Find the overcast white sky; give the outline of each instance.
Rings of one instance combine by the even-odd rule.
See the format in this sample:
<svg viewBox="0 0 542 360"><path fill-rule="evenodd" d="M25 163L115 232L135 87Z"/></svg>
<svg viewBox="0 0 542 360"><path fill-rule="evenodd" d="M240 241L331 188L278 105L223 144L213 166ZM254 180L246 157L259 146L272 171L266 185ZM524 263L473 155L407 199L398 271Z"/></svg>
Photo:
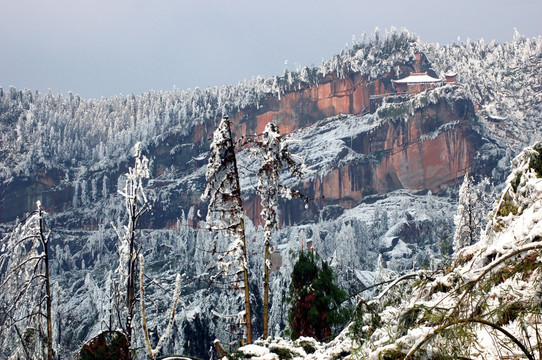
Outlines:
<svg viewBox="0 0 542 360"><path fill-rule="evenodd" d="M231 84L260 75L281 75L287 59L289 69L294 70L299 65L319 64L323 58L327 59L364 32L371 35L377 26L383 30L391 27L406 28L428 42L451 43L459 39L511 41L515 27L524 35L530 37L542 35L542 0L460 0L450 1L428 0L349 0L345 1L313 0L308 1L286 0L261 1L249 0L46 0L0 0L0 86L22 88L66 94L71 91L85 97L107 97L118 94L138 94L150 90L171 90L174 86L183 89Z"/></svg>

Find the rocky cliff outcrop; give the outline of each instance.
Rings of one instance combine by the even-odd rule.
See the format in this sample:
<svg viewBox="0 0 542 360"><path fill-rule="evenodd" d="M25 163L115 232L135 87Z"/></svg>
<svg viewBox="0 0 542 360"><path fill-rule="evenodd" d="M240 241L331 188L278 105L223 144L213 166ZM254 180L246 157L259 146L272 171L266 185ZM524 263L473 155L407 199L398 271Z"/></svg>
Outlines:
<svg viewBox="0 0 542 360"><path fill-rule="evenodd" d="M326 118L341 114L360 114L370 112L370 96L375 95L381 95L394 92L391 81L395 76L395 72L384 74L377 79L371 79L360 73L352 73L345 77L339 77L334 73L321 77L316 85L300 84L296 87L278 96L270 93L258 107L251 106L231 115L234 126L233 133L237 136L262 132L266 124L271 121L278 123L281 134L287 134ZM402 64L397 66L401 73L432 71L429 63L424 55L420 53L416 56L416 60L410 64Z"/></svg>
<svg viewBox="0 0 542 360"><path fill-rule="evenodd" d="M473 169L477 152L487 141L475 130L476 118L472 102L467 99L442 99L434 103L421 107L406 118L402 117L392 118L372 127L368 130L334 141L343 141L338 158L348 157L352 160L340 161L329 171L313 178L302 185L305 193L316 200L305 211L301 202L285 205L282 212L283 223L289 224L314 218L322 207L338 204L346 208L354 207L370 195L382 194L399 189L427 190L437 193L459 183L466 172ZM259 201L255 197L247 207L250 217L257 218L258 206L251 203ZM328 136L324 131L318 136Z"/></svg>
<svg viewBox="0 0 542 360"><path fill-rule="evenodd" d="M385 193L397 189L425 189L438 192L456 183L472 167L476 151L483 142L479 134L471 128L475 109L469 100L452 101L443 100L420 107L405 118L404 114L383 114L388 119L370 131L344 139L345 146L351 151L365 156L336 166L327 173L303 184L303 191L316 199L307 210L303 210L304 204L295 202L281 209L283 222L289 224L302 220L314 219L320 209L331 204L338 204L347 208L355 206L368 195ZM341 114L365 115L369 112L371 95L387 94L393 91L391 84L392 74L385 74L375 81L358 72L344 77L328 74L313 85L303 84L281 94L269 94L257 106L251 105L231 115L233 120L233 131L236 137L248 134L260 133L270 120L279 125L281 133L286 134L311 126L324 119ZM153 163L153 187L159 192L167 189L176 200L157 205L150 225L156 227L171 227L180 212L196 205L204 212L206 207L198 204L201 187L194 184L204 180L193 176L207 163L204 154L208 151L210 135L216 125L210 120L194 127L185 135L173 134L152 143L147 152ZM66 180L62 169L44 169L38 176L15 179L1 185L1 191L5 194L1 203L0 222L10 221L33 209L36 199L40 201L52 213L65 210L74 204L73 197L81 195L81 189L77 190L72 182ZM109 188L109 193L115 192L116 179L126 171L127 163L119 168L95 171L87 170L88 187L93 178L99 178L100 190L94 197L101 197L102 188ZM419 55L412 64L400 66L403 72L431 70L425 56ZM251 196L246 203L247 214L258 222L260 207L256 196Z"/></svg>

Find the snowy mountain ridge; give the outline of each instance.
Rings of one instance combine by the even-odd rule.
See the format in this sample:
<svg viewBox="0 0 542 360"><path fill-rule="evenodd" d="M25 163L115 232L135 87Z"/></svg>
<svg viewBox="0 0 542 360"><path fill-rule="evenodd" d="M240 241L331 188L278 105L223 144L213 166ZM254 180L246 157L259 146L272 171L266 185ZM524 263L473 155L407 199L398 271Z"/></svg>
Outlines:
<svg viewBox="0 0 542 360"><path fill-rule="evenodd" d="M507 119L514 130L527 126L534 131L537 127L524 120L535 118L540 111L540 74L542 43L540 38L527 39L516 33L513 41L503 44L468 41L464 43L443 46L422 42L416 35L392 29L382 40L378 32L371 38L363 37L338 55L318 66L308 67L295 71L286 70L284 75L267 78L259 77L236 86L182 91L178 89L164 92L153 91L140 95L122 95L105 99L85 99L70 93L67 99L60 95L33 93L29 90L0 89L0 123L2 127L1 150L4 155L0 175L3 180L23 174L30 174L42 167L46 169L62 166L78 168L114 165L126 159L126 150L139 141L146 147L177 132L187 134L195 126L209 122L224 114L231 114L251 106L259 106L269 94L281 95L303 85L318 86L319 79L335 72L340 79L352 73L365 74L373 80L386 73L401 76L400 64L411 62L421 51L427 56L435 72L439 75L450 69L456 71L461 81L475 101L483 108L483 116L494 120ZM523 145L531 144L538 131L529 138L520 138ZM531 132L512 131L517 136Z"/></svg>

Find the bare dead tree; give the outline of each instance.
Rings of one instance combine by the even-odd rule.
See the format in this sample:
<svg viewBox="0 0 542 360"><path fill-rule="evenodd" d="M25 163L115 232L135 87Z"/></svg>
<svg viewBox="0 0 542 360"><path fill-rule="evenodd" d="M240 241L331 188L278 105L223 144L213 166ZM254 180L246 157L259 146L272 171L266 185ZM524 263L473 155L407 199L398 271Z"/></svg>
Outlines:
<svg viewBox="0 0 542 360"><path fill-rule="evenodd" d="M36 210L16 225L13 231L2 241L0 253L0 297L1 301L0 326L0 335L7 343L2 344L5 350L10 348L15 335L14 330L20 339L25 358L45 358L52 360L54 355L53 344L52 305L50 272L49 268L50 256L49 247L50 233L45 220L45 213L42 208L40 201L38 201ZM41 350L31 349L20 332L21 327L26 335L34 333L38 335L36 343L42 343ZM44 326L46 328L45 335L43 330Z"/></svg>
<svg viewBox="0 0 542 360"><path fill-rule="evenodd" d="M268 336L268 322L269 304L270 254L272 246L271 241L272 235L278 228L278 220L277 211L278 201L280 196L290 198L296 196L300 196L300 193L288 187L279 184L279 179L281 172L284 167L288 168L291 175L301 178L305 175L306 171L303 161L289 152L287 143L280 133L277 125L269 121L262 134L258 136L254 142L260 151L262 159L262 164L258 172L258 183L257 192L260 197L262 209L260 213L264 224L265 243L264 244L264 274L263 337L265 340Z"/></svg>
<svg viewBox="0 0 542 360"><path fill-rule="evenodd" d="M141 217L149 208L149 204L143 188L143 179L149 178L148 159L142 153L141 143L137 143L135 147L135 163L134 168L130 167L126 177L125 188L118 193L124 197L128 221L121 231L113 225L116 231L120 242L119 249L119 264L117 271L120 277L120 291L125 291L125 299L124 320L120 324L126 336L129 346L132 347L132 336L134 313L134 308L137 301L136 293L138 286L138 262L137 257L141 248L140 244L136 238L136 231Z"/></svg>
<svg viewBox="0 0 542 360"><path fill-rule="evenodd" d="M224 116L213 134L213 141L210 147L211 156L210 156L206 175L207 183L202 199L209 201L207 219L207 224L212 231L226 231L233 239L226 253L219 257L217 267L220 273L215 276L233 277L231 287L244 291L244 318L246 331L247 343L252 343L252 331L250 297L248 270L248 262L240 183L234 144L231 133L229 117Z"/></svg>

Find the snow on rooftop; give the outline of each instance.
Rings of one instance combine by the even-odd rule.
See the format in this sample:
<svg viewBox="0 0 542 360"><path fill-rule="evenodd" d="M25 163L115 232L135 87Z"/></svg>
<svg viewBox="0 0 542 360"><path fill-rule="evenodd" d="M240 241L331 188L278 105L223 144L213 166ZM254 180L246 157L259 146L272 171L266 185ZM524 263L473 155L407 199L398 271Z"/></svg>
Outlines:
<svg viewBox="0 0 542 360"><path fill-rule="evenodd" d="M392 80L392 82L397 83L404 83L408 84L421 83L433 83L442 82L442 80L437 78L435 78L429 75L425 72L426 73L412 73L408 76L402 79L396 80Z"/></svg>

